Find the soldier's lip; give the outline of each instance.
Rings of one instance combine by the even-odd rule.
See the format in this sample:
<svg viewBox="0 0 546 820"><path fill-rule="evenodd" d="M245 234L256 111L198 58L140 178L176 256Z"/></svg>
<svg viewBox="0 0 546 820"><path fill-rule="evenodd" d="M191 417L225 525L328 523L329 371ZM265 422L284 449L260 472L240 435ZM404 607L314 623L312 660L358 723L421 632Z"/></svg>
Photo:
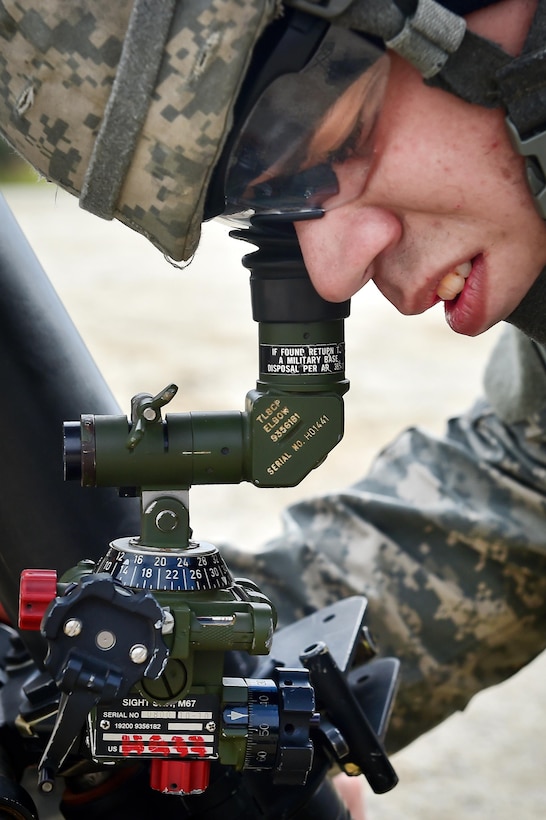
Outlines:
<svg viewBox="0 0 546 820"><path fill-rule="evenodd" d="M482 332L486 327L486 292L487 270L484 254L479 254L472 259L472 269L461 292L454 299L444 302L445 318L451 328L456 332L463 335L474 336Z"/></svg>

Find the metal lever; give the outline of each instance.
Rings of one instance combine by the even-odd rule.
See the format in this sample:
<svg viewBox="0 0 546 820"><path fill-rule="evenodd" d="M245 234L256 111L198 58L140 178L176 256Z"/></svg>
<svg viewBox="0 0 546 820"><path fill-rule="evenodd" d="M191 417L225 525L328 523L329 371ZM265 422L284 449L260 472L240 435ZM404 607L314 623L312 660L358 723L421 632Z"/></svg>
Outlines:
<svg viewBox="0 0 546 820"><path fill-rule="evenodd" d="M335 662L325 643L318 642L306 650L300 657L303 664L310 672L311 683L315 691L318 705L324 709L345 740L350 751L350 766L344 769L350 774L363 772L374 792L380 794L392 789L399 780L388 758L381 742L375 733L351 690L345 677Z"/></svg>
<svg viewBox="0 0 546 820"><path fill-rule="evenodd" d="M147 423L153 423L158 421L161 417L160 409L173 399L179 389L176 384L171 384L154 397L148 393L140 393L132 397L131 406L131 418L132 424L127 441L127 448L133 450L143 437Z"/></svg>

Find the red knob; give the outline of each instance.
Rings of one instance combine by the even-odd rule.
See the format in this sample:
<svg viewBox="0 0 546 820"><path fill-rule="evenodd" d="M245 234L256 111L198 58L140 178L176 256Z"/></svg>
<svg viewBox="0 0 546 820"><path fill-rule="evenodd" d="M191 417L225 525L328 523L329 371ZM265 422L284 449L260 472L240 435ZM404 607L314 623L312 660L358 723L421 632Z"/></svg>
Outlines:
<svg viewBox="0 0 546 820"><path fill-rule="evenodd" d="M21 629L32 630L39 630L43 616L50 602L57 596L57 574L55 570L41 569L26 569L21 572L19 602L19 617L18 624Z"/></svg>
<svg viewBox="0 0 546 820"><path fill-rule="evenodd" d="M209 784L210 760L186 760L153 758L151 763L150 784L153 789L164 793L179 794L203 793Z"/></svg>

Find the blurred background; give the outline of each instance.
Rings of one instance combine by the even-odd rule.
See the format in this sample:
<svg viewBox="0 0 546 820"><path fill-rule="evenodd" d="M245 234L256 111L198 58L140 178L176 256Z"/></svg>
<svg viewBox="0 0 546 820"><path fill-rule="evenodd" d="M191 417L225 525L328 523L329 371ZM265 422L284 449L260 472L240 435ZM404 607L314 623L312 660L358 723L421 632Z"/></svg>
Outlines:
<svg viewBox="0 0 546 820"><path fill-rule="evenodd" d="M227 227L213 222L204 226L202 243L192 264L182 270L172 265L144 239L117 223L105 222L80 210L76 200L21 166L10 151L1 148L1 190L125 413L129 412L131 395L144 390L155 394L172 381L180 386L171 411L243 409L244 397L257 378L257 331L251 318L247 272L239 262L248 247L228 237ZM440 433L447 417L465 409L479 393L483 366L499 332L498 328L477 339L457 337L447 327L440 307L420 317L401 317L370 284L354 299L347 327L347 372L352 387L346 398L346 431L344 439L323 465L296 488L287 490L265 490L247 486L193 488L190 494L191 519L196 536L212 542L231 541L249 550L278 533L282 508L304 496L344 486L362 476L377 452L404 428L415 424ZM538 820L546 815L546 786L543 766L546 711L543 683L546 661L542 656L513 679L476 697L464 713L458 714L393 758L401 782L390 795L368 797L369 820L460 820L464 818Z"/></svg>

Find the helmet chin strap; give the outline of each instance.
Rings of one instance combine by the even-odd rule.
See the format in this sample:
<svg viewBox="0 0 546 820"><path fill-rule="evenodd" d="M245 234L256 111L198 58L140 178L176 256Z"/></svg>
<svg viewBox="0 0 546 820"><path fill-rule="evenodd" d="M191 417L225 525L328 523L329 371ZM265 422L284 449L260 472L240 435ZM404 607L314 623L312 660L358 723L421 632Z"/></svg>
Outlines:
<svg viewBox="0 0 546 820"><path fill-rule="evenodd" d="M544 311L546 303L546 268L544 268L534 284L515 310L507 317L506 321L519 329L532 339L542 345L546 345L546 325L544 315Z"/></svg>

